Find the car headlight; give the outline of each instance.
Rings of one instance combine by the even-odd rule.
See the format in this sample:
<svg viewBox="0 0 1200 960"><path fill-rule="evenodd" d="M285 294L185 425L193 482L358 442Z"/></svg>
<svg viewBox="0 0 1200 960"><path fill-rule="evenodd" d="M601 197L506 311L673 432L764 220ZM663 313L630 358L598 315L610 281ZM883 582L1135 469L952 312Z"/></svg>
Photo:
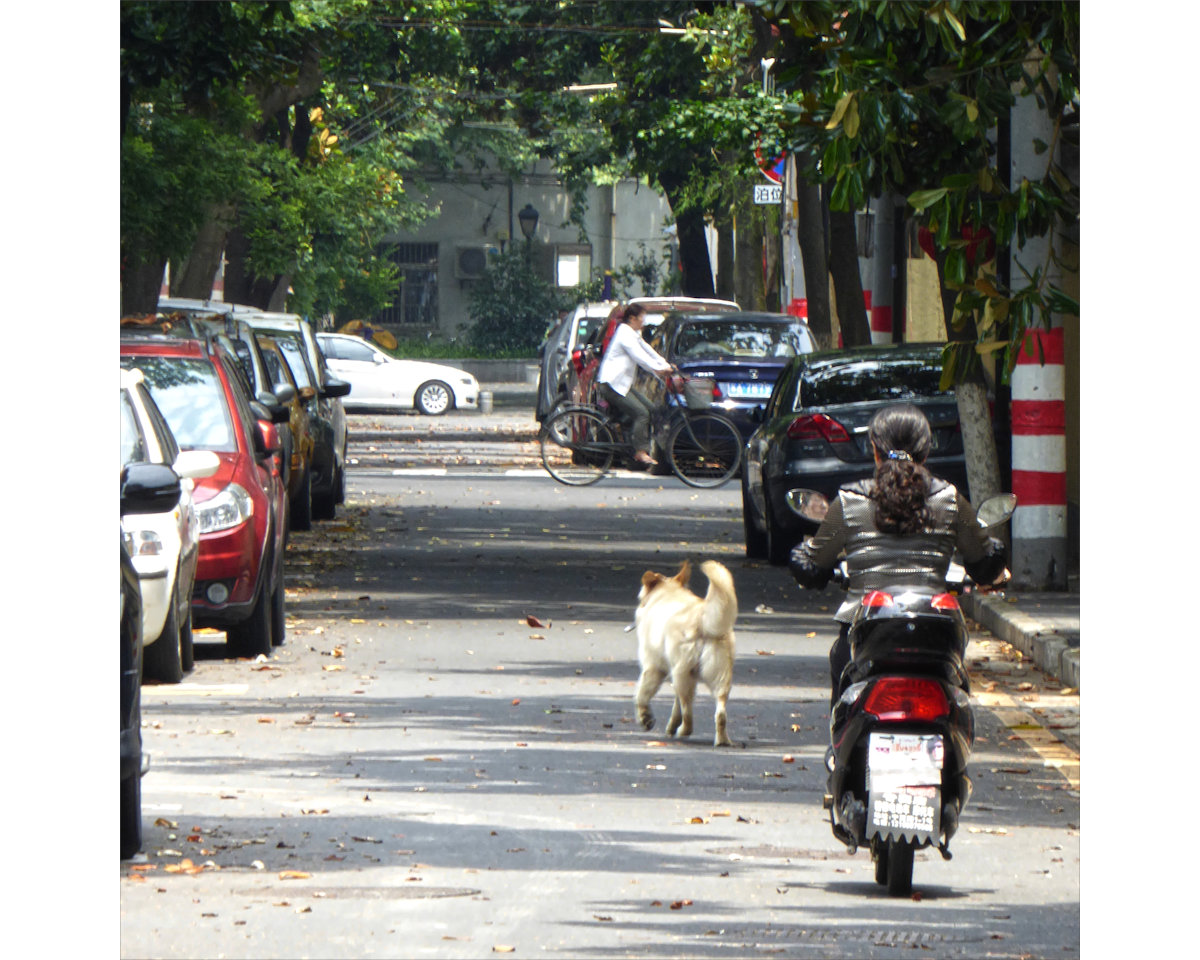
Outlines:
<svg viewBox="0 0 1200 960"><path fill-rule="evenodd" d="M161 556L164 552L164 547L162 539L156 532L149 530L134 530L129 532L129 538L126 543L131 557Z"/></svg>
<svg viewBox="0 0 1200 960"><path fill-rule="evenodd" d="M199 521L201 534L210 533L235 527L249 519L253 513L253 503L247 491L238 484L232 482L213 497L201 503L196 503L196 511Z"/></svg>

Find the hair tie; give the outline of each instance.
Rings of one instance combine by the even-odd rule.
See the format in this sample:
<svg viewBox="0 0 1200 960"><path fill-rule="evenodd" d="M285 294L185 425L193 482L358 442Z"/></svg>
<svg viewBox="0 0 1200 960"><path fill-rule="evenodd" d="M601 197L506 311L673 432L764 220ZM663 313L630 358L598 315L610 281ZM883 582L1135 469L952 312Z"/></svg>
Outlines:
<svg viewBox="0 0 1200 960"><path fill-rule="evenodd" d="M893 460L902 460L912 462L912 458L908 452L901 450L889 450L887 453L887 458Z"/></svg>

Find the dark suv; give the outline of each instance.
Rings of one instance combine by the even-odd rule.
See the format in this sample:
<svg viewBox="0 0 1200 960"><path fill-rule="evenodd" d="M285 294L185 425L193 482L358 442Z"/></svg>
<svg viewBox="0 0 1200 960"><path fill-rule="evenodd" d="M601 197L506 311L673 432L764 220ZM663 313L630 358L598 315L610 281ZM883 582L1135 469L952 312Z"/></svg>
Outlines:
<svg viewBox="0 0 1200 960"><path fill-rule="evenodd" d="M831 501L842 484L874 474L874 460L867 434L869 422L879 408L903 401L921 407L933 429L933 447L926 464L930 472L969 493L956 400L953 392L940 390L943 343L911 343L874 346L813 353L794 358L780 375L758 426L747 443L742 480L743 512L746 554L778 564L786 563L790 550L802 537L815 531L818 524L795 515L786 505L785 497L791 489L808 489Z"/></svg>

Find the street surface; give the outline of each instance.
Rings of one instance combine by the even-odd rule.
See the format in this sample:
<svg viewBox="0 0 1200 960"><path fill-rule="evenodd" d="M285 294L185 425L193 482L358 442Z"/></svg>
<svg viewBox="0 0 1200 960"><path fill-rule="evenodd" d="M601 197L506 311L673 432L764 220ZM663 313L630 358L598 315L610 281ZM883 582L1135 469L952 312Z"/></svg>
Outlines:
<svg viewBox="0 0 1200 960"><path fill-rule="evenodd" d="M892 899L874 881L868 853L851 856L833 837L821 806L833 592L804 594L784 570L744 559L738 485L700 492L667 477L608 478L591 488L565 488L540 472L519 436L439 440L425 417L352 417L347 501L336 520L293 535L288 560L288 637L268 661L226 660L221 633L197 633L197 669L181 684L144 687L142 723L153 766L143 781L145 854L119 867L122 957L896 957L1078 957L1080 937L1078 699L983 633L972 646L978 734L971 770L976 789L946 863L933 849L917 853L912 898ZM653 701L658 724L647 733L634 722L635 638L627 630L644 569L674 574L683 558L721 560L732 570L739 595L738 656L728 714L733 748L713 748L712 699L700 687L695 734L686 742L665 739L670 685ZM691 587L702 594L707 583L697 569Z"/></svg>

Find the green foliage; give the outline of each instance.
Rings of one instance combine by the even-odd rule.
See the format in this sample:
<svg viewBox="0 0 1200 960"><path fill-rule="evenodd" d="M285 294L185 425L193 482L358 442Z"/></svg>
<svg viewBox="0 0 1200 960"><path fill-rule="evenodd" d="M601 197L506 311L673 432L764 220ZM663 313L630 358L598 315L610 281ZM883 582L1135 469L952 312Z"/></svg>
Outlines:
<svg viewBox="0 0 1200 960"><path fill-rule="evenodd" d="M534 269L526 248L520 244L515 244L491 262L480 280L476 281L470 292L468 309L471 322L468 339L475 347L486 350L505 350L532 355L543 338L546 328L560 312L575 304L579 298L573 289L568 293L562 292L543 279Z"/></svg>
<svg viewBox="0 0 1200 960"><path fill-rule="evenodd" d="M904 195L944 259L944 283L959 292L952 324L959 327L972 315L980 334L976 357L1003 350L1009 371L1026 328L1036 321L1048 326L1052 312L1078 312L1078 304L1050 281L1058 253L1051 242L1048 262L1020 266L1021 276L1006 287L995 272L992 255L1023 247L1030 237L1077 237L1080 189L1060 160L1078 150L1079 10L1076 4L1053 2L842 2L771 0L763 6L781 32L784 55L780 81L791 89L787 104L793 149L803 175L812 182L832 184L830 209L850 211L887 192ZM995 155L995 130L1020 97L1033 97L1053 124L1053 143L1033 142L1033 148L1047 158L1043 177L1006 186ZM971 364L948 353L947 367L962 374Z"/></svg>

